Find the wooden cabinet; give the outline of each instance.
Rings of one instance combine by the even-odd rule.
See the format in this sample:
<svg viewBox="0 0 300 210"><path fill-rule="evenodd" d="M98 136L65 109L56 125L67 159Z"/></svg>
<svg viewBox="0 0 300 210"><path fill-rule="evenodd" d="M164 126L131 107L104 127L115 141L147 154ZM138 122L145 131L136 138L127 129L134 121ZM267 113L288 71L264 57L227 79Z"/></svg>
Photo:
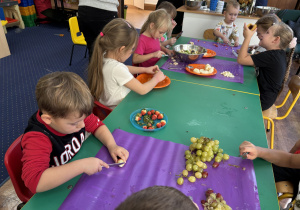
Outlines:
<svg viewBox="0 0 300 210"><path fill-rule="evenodd" d="M297 0L268 0L268 6L280 8L278 9L294 9L296 8Z"/></svg>

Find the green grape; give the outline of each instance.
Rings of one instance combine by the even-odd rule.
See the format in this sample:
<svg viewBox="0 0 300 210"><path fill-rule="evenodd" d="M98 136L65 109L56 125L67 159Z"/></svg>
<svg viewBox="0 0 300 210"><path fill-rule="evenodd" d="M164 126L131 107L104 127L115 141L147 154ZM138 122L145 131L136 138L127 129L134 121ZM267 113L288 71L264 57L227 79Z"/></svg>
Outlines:
<svg viewBox="0 0 300 210"><path fill-rule="evenodd" d="M205 146L204 149L205 152L207 152L211 149L210 148L209 146Z"/></svg>
<svg viewBox="0 0 300 210"><path fill-rule="evenodd" d="M193 163L193 161L189 159L186 161L186 165L189 164Z"/></svg>
<svg viewBox="0 0 300 210"><path fill-rule="evenodd" d="M197 143L196 148L197 150L198 148L198 150L202 148L202 144L201 143Z"/></svg>
<svg viewBox="0 0 300 210"><path fill-rule="evenodd" d="M211 146L214 146L215 144L215 143L212 139L210 142Z"/></svg>
<svg viewBox="0 0 300 210"><path fill-rule="evenodd" d="M218 149L218 153L223 153L223 149L219 148L221 149Z"/></svg>
<svg viewBox="0 0 300 210"><path fill-rule="evenodd" d="M202 159L198 156L193 160L196 162L201 160Z"/></svg>
<svg viewBox="0 0 300 210"><path fill-rule="evenodd" d="M201 157L207 157L208 153L205 151L203 152L202 153Z"/></svg>
<svg viewBox="0 0 300 210"><path fill-rule="evenodd" d="M218 140L214 140L214 144L217 145L219 145L219 141Z"/></svg>
<svg viewBox="0 0 300 210"><path fill-rule="evenodd" d="M214 145L212 148L213 152L218 152L219 146L220 145Z"/></svg>
<svg viewBox="0 0 300 210"><path fill-rule="evenodd" d="M219 153L216 155L220 157L223 158L223 154L222 153Z"/></svg>
<svg viewBox="0 0 300 210"><path fill-rule="evenodd" d="M204 163L202 167L203 169L207 169L207 165Z"/></svg>
<svg viewBox="0 0 300 210"><path fill-rule="evenodd" d="M189 154L185 156L185 159L190 159L192 156Z"/></svg>
<svg viewBox="0 0 300 210"><path fill-rule="evenodd" d="M211 156L207 157L207 162L209 162L213 159L210 157Z"/></svg>
<svg viewBox="0 0 300 210"><path fill-rule="evenodd" d="M188 171L187 170L183 170L182 173L183 176L186 177L188 176Z"/></svg>
<svg viewBox="0 0 300 210"><path fill-rule="evenodd" d="M196 153L196 155L201 156L202 154L202 152L199 148Z"/></svg>
<svg viewBox="0 0 300 210"><path fill-rule="evenodd" d="M207 160L206 157L201 157L201 161L204 162L208 161Z"/></svg>
<svg viewBox="0 0 300 210"><path fill-rule="evenodd" d="M206 153L208 153L208 156L213 156L213 152L214 151L210 150Z"/></svg>
<svg viewBox="0 0 300 210"><path fill-rule="evenodd" d="M192 182L192 183L196 181L196 180L195 176L190 176L189 178L188 176L188 181Z"/></svg>
<svg viewBox="0 0 300 210"><path fill-rule="evenodd" d="M197 139L195 137L191 137L190 141L193 143L197 142Z"/></svg>
<svg viewBox="0 0 300 210"><path fill-rule="evenodd" d="M191 151L190 150L186 150L185 153L185 155L191 155Z"/></svg>
<svg viewBox="0 0 300 210"><path fill-rule="evenodd" d="M204 136L200 137L199 141L200 139L200 142L198 143L203 143L204 141L204 137L202 137Z"/></svg>
<svg viewBox="0 0 300 210"><path fill-rule="evenodd" d="M204 163L200 161L197 161L196 164L200 167L202 167Z"/></svg>
<svg viewBox="0 0 300 210"><path fill-rule="evenodd" d="M202 173L200 172L196 172L195 175L195 177L199 179L202 178Z"/></svg>
<svg viewBox="0 0 300 210"><path fill-rule="evenodd" d="M227 154L224 154L223 157L224 160L227 160L231 157Z"/></svg>
<svg viewBox="0 0 300 210"><path fill-rule="evenodd" d="M199 167L198 165L193 165L193 171L198 171Z"/></svg>
<svg viewBox="0 0 300 210"><path fill-rule="evenodd" d="M193 151L195 149L192 143L189 147L190 151Z"/></svg>
<svg viewBox="0 0 300 210"><path fill-rule="evenodd" d="M180 185L182 185L184 181L185 180L181 177L180 176L177 180L177 184Z"/></svg>
<svg viewBox="0 0 300 210"><path fill-rule="evenodd" d="M192 169L192 164L187 164L186 166L186 170L189 171L193 170Z"/></svg>
<svg viewBox="0 0 300 210"><path fill-rule="evenodd" d="M202 173L203 172L203 168L200 168L200 166L198 171Z"/></svg>
<svg viewBox="0 0 300 210"><path fill-rule="evenodd" d="M215 162L219 162L217 163L221 162L222 158L220 156L216 156L215 158Z"/></svg>

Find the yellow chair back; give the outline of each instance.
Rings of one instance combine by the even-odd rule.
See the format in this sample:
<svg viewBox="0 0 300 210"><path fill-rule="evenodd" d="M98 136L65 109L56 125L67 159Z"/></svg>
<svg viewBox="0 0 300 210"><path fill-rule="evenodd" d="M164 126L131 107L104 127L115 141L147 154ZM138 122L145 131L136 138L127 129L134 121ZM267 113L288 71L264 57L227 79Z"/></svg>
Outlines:
<svg viewBox="0 0 300 210"><path fill-rule="evenodd" d="M69 20L69 24L71 36L73 43L79 45L87 45L86 41L85 40L84 36L80 31L79 28L77 17L75 16L76 17L71 17ZM77 35L80 33L81 33L79 36Z"/></svg>

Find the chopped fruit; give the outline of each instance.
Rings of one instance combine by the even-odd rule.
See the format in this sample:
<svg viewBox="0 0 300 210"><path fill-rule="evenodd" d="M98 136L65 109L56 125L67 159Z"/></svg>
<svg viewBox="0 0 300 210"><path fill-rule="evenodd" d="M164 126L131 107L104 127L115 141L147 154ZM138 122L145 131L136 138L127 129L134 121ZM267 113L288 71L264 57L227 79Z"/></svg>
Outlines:
<svg viewBox="0 0 300 210"><path fill-rule="evenodd" d="M120 158L117 162L119 163L125 163L118 166L120 167L123 167L125 164L126 163L121 159Z"/></svg>
<svg viewBox="0 0 300 210"><path fill-rule="evenodd" d="M144 115L147 113L146 109L142 109L144 110L141 110L141 114Z"/></svg>
<svg viewBox="0 0 300 210"><path fill-rule="evenodd" d="M159 111L155 111L155 114L158 115L161 113Z"/></svg>
<svg viewBox="0 0 300 210"><path fill-rule="evenodd" d="M136 116L135 121L140 121L141 119L141 117Z"/></svg>
<svg viewBox="0 0 300 210"><path fill-rule="evenodd" d="M152 115L152 120L156 120L158 118L157 115L153 114L155 115Z"/></svg>
<svg viewBox="0 0 300 210"><path fill-rule="evenodd" d="M146 129L147 129L147 126L144 126L141 128Z"/></svg>
<svg viewBox="0 0 300 210"><path fill-rule="evenodd" d="M150 115L152 114L151 111L148 111L147 114Z"/></svg>
<svg viewBox="0 0 300 210"><path fill-rule="evenodd" d="M150 126L152 127L148 127L148 129L155 129L154 126Z"/></svg>
<svg viewBox="0 0 300 210"><path fill-rule="evenodd" d="M163 119L164 115L163 117L163 114L160 113L157 117L157 119Z"/></svg>
<svg viewBox="0 0 300 210"><path fill-rule="evenodd" d="M161 123L157 123L156 126L158 128L162 127L161 126Z"/></svg>
<svg viewBox="0 0 300 210"><path fill-rule="evenodd" d="M162 126L166 125L166 121L165 120L161 120L161 126L164 127Z"/></svg>
<svg viewBox="0 0 300 210"><path fill-rule="evenodd" d="M151 110L151 114L155 114L155 110Z"/></svg>
<svg viewBox="0 0 300 210"><path fill-rule="evenodd" d="M147 126L150 127L153 125L150 123L148 123Z"/></svg>
<svg viewBox="0 0 300 210"><path fill-rule="evenodd" d="M141 117L142 116L141 113L137 113L137 115L135 116Z"/></svg>

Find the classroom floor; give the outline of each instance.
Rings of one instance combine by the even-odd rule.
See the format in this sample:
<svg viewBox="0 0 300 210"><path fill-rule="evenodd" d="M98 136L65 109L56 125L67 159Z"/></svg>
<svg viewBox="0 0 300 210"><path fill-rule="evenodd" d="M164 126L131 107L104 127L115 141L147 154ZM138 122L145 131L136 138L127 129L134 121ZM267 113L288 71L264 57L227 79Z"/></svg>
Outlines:
<svg viewBox="0 0 300 210"><path fill-rule="evenodd" d="M286 119L275 122L275 139L274 148L286 151L289 151L290 149L299 138L300 140L300 130L298 129L300 126L300 108L298 103L294 108L291 113ZM20 202L15 192L10 179L0 188L0 210L15 210ZM145 21L148 15L152 11L142 10L128 4L127 15L126 19L131 23L137 28L141 28L142 25ZM295 60L292 66L290 75L294 75L299 67L299 63ZM287 91L287 86L283 91L279 98L278 97L277 104L278 104L282 101ZM284 114L286 109L281 109L283 110L279 110L279 115ZM267 134L268 142L270 142L270 136L271 135Z"/></svg>

